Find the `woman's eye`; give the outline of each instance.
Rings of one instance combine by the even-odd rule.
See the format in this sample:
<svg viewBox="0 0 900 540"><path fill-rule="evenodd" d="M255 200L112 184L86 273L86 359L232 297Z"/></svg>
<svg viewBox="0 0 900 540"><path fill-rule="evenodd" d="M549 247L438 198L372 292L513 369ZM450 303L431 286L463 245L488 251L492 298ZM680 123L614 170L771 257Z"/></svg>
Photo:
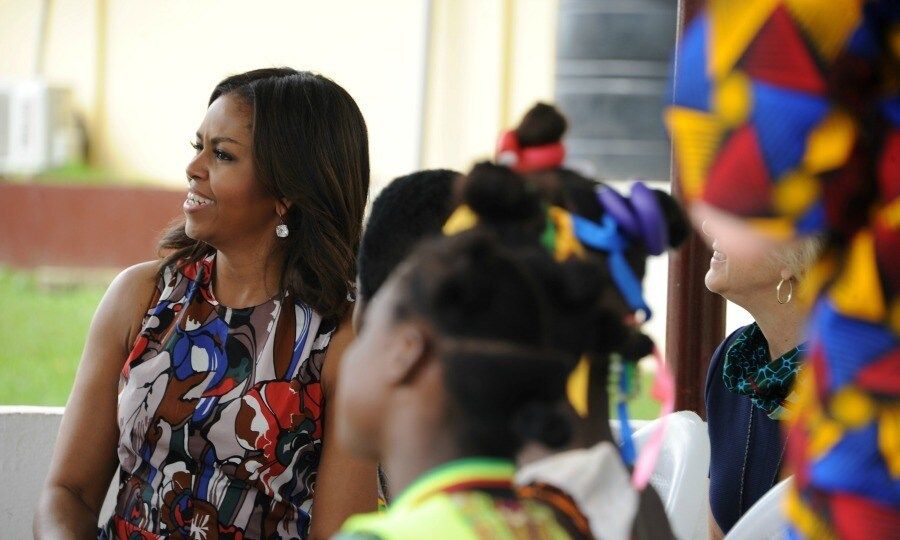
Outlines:
<svg viewBox="0 0 900 540"><path fill-rule="evenodd" d="M225 161L232 161L233 157L230 155L220 150L215 150L214 153L215 157L220 160Z"/></svg>
<svg viewBox="0 0 900 540"><path fill-rule="evenodd" d="M202 151L203 147L201 143L197 141L193 141L189 143L192 148L198 153Z"/></svg>

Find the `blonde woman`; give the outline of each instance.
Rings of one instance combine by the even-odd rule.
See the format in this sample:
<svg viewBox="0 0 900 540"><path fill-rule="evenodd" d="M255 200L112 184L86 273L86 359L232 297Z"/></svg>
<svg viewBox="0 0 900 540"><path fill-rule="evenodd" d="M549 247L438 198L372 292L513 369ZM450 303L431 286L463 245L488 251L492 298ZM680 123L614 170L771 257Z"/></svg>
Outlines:
<svg viewBox="0 0 900 540"><path fill-rule="evenodd" d="M805 346L803 342L805 310L797 298L798 282L818 256L820 243L816 238L776 247L761 254L728 244L729 234L718 235L707 226L703 229L713 240L714 251L705 280L707 288L748 311L755 322L738 329L724 340L711 359L706 386L706 403L711 451L710 474L710 538L721 538L755 502L778 481L785 452L785 442L781 433L779 419L790 405L791 386L801 363Z"/></svg>

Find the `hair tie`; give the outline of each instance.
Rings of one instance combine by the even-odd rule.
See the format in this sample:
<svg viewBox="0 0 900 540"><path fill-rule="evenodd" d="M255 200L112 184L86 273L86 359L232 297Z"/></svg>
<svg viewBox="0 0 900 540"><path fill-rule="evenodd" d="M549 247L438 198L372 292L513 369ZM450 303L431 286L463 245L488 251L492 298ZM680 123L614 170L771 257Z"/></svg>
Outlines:
<svg viewBox="0 0 900 540"><path fill-rule="evenodd" d="M572 215L575 235L584 245L607 253L608 266L613 281L631 309L644 312L644 321L651 319L652 312L643 297L641 283L628 263L624 253L630 242L619 232L617 222L610 214L603 216L600 225L580 216Z"/></svg>
<svg viewBox="0 0 900 540"><path fill-rule="evenodd" d="M561 142L556 142L538 146L521 147L515 130L510 130L502 133L498 141L495 160L497 164L506 166L519 173L524 173L556 168L562 165L565 158L565 149Z"/></svg>
<svg viewBox="0 0 900 540"><path fill-rule="evenodd" d="M655 255L663 254L668 245L668 228L662 209L652 190L639 180L632 184L630 195L627 199L613 189L607 186L599 186L596 191L599 202L607 212L612 216L623 231L632 238L642 242L648 253Z"/></svg>
<svg viewBox="0 0 900 540"><path fill-rule="evenodd" d="M572 257L584 258L585 254L584 248L577 237L573 220L574 215L565 210L556 206L550 206L547 210L548 224L553 226L555 234L554 241L551 251L556 261L564 261Z"/></svg>
<svg viewBox="0 0 900 540"><path fill-rule="evenodd" d="M547 224L539 239L540 243L552 254L557 261L563 261L573 256L578 257L585 257L584 245L602 251L608 254L607 262L613 282L632 310L643 312L644 321L651 319L652 313L643 296L641 283L630 266L624 254L630 242L620 233L615 219L610 215L605 215L599 224L555 206L549 206L547 210ZM443 226L442 231L445 236L452 236L473 228L479 223L478 215L466 204L458 207Z"/></svg>
<svg viewBox="0 0 900 540"><path fill-rule="evenodd" d="M442 232L444 236L452 236L472 228L476 226L478 222L478 215L467 205L461 205L453 212L442 227Z"/></svg>
<svg viewBox="0 0 900 540"><path fill-rule="evenodd" d="M665 251L668 245L668 227L659 202L652 190L641 181L637 181L632 184L630 200L637 216L643 239L648 252L654 255L660 255Z"/></svg>

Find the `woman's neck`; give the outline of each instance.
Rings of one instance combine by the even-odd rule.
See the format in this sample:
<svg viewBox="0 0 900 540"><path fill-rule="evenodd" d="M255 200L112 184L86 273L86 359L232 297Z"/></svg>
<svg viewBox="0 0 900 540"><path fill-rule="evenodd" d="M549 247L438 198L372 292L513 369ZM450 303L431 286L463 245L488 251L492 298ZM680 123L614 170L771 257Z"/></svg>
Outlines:
<svg viewBox="0 0 900 540"><path fill-rule="evenodd" d="M778 358L802 343L806 313L801 307L800 302L796 300L783 304L777 302L774 291L763 291L752 297L734 302L749 312L759 327L768 345L770 355L772 359Z"/></svg>
<svg viewBox="0 0 900 540"><path fill-rule="evenodd" d="M271 255L270 247L261 246L242 250L233 249L217 251L213 280L214 293L219 302L225 305L235 307L244 307L258 305L275 296L279 293L281 281L281 258Z"/></svg>

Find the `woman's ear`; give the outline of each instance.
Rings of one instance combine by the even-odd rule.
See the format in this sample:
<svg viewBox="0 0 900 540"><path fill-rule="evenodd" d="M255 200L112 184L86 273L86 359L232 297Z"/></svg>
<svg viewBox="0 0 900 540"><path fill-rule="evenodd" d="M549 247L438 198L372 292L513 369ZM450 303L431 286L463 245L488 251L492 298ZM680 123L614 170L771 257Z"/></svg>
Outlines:
<svg viewBox="0 0 900 540"><path fill-rule="evenodd" d="M293 202L285 198L276 201L276 212L279 217L283 217L292 206Z"/></svg>
<svg viewBox="0 0 900 540"><path fill-rule="evenodd" d="M786 268L782 268L780 272L780 275L781 279L786 281L794 278L793 272L790 269Z"/></svg>

